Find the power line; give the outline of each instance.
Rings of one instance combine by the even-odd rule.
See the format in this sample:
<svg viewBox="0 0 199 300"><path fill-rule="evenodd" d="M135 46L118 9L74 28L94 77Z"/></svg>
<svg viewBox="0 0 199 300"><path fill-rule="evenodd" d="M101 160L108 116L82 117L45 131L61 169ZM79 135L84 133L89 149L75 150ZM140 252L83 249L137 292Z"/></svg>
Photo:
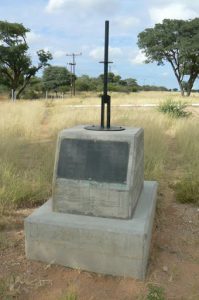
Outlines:
<svg viewBox="0 0 199 300"><path fill-rule="evenodd" d="M76 56L80 56L83 54L81 53L69 53L71 54L66 54L66 56L71 56L72 58L72 62L68 63L70 65L71 69L71 97L72 95L75 96L75 75L76 59L75 61Z"/></svg>

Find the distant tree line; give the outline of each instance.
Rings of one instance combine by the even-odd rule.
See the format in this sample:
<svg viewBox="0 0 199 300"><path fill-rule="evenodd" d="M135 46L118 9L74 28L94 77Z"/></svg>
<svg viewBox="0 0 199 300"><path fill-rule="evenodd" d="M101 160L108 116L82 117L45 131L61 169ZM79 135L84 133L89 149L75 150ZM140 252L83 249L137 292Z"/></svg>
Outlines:
<svg viewBox="0 0 199 300"><path fill-rule="evenodd" d="M42 77L38 77L34 76L30 79L28 84L25 90L21 94L21 98L28 99L35 99L49 97L59 97L67 93L69 94L71 89L71 76L73 76L66 67L56 66L48 66L44 68ZM132 78L122 79L120 75L116 75L112 72L108 72L108 79L109 83L108 86L110 92L122 92L126 93L142 91L168 91L168 89L162 86L148 85L144 85L142 86L138 84L136 79ZM97 77L91 77L87 75L83 75L75 78L75 84L77 92L87 92L91 91L99 93L103 91L103 73ZM4 92L9 91L7 85L0 85L0 92Z"/></svg>
<svg viewBox="0 0 199 300"><path fill-rule="evenodd" d="M42 77L34 77L30 80L29 84L26 89L22 94L22 98L29 99L34 99L48 97L61 97L61 95L70 94L71 88L71 76L73 76L65 67L55 66L49 66L44 69ZM121 92L126 93L144 91L168 91L168 89L162 86L148 85L144 85L142 86L138 84L136 79L132 78L122 79L120 75L116 75L110 71L108 74L108 82L109 80L108 88L110 92ZM103 73L97 77L91 77L87 75L76 76L75 80L76 92L92 92L101 93L103 89Z"/></svg>

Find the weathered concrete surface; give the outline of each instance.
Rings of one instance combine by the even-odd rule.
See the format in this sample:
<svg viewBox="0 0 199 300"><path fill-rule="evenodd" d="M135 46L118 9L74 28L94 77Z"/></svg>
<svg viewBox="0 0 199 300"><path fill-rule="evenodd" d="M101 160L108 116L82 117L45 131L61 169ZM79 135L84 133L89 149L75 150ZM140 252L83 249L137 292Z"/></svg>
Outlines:
<svg viewBox="0 0 199 300"><path fill-rule="evenodd" d="M77 127L63 130L60 134L58 140L55 162L53 185L53 211L59 212L106 217L119 218L126 219L131 218L142 189L144 180L144 132L142 128L127 128L123 131L108 132L84 130L84 126L77 126ZM98 180L90 178L88 174L94 175L95 171L98 175ZM118 173L123 174L122 177L127 179L120 182L120 178ZM99 166L92 170L91 166ZM126 176L123 173L126 167ZM65 151L65 153L60 153L60 151ZM115 159L110 159L112 155ZM84 169L85 171L85 181L84 178ZM117 147L122 150L116 150ZM66 162L68 162L68 171ZM90 157L94 154L94 158ZM107 167L108 163L111 167ZM93 161L89 162L90 158ZM101 166L102 162L105 165Z"/></svg>
<svg viewBox="0 0 199 300"><path fill-rule="evenodd" d="M145 182L145 183L132 219L128 220L94 217L53 212L50 199L47 203L37 210L25 220L25 241L27 258L42 261L49 263L54 263L74 268L78 268L94 272L122 276L132 277L144 280L147 264L156 202L157 182Z"/></svg>

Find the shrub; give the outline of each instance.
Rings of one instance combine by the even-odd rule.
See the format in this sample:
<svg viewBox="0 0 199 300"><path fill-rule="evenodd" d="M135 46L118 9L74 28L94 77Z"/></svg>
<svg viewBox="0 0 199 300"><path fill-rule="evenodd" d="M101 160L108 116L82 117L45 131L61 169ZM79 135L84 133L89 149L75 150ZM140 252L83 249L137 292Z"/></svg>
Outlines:
<svg viewBox="0 0 199 300"><path fill-rule="evenodd" d="M78 297L76 293L72 291L72 292L69 291L66 295L60 298L60 300L78 300Z"/></svg>
<svg viewBox="0 0 199 300"><path fill-rule="evenodd" d="M173 186L174 189L176 194L176 200L180 202L181 203L189 203L199 205L199 179L191 178L192 177L188 178L186 177L184 178Z"/></svg>
<svg viewBox="0 0 199 300"><path fill-rule="evenodd" d="M32 100L35 99L39 99L42 95L31 89L27 89L29 90L25 90L22 95L21 98L24 99L28 99Z"/></svg>
<svg viewBox="0 0 199 300"><path fill-rule="evenodd" d="M146 300L166 300L164 290L162 287L157 286L150 284L148 287L149 290L148 293Z"/></svg>
<svg viewBox="0 0 199 300"><path fill-rule="evenodd" d="M180 101L175 101L171 99L167 99L167 100L159 104L158 111L162 112L169 115L174 118L179 118L186 117L190 115L190 113L186 111L185 110L187 106L187 104Z"/></svg>

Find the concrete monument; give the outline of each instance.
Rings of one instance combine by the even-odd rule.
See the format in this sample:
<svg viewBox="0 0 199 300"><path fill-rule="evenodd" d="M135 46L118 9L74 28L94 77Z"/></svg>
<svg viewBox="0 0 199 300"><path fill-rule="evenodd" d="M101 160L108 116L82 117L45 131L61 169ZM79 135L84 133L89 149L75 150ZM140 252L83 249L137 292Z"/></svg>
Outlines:
<svg viewBox="0 0 199 300"><path fill-rule="evenodd" d="M147 264L156 202L157 182L144 182L144 132L142 128L133 128L111 127L110 122L110 97L107 93L108 55L108 21L106 21L105 36L104 80L104 93L102 97L101 126L79 126L60 132L57 145L53 182L53 194L51 199L25 220L25 234L26 254L28 258L85 270L107 274L132 277L144 280ZM104 127L104 108L107 104L107 123Z"/></svg>

